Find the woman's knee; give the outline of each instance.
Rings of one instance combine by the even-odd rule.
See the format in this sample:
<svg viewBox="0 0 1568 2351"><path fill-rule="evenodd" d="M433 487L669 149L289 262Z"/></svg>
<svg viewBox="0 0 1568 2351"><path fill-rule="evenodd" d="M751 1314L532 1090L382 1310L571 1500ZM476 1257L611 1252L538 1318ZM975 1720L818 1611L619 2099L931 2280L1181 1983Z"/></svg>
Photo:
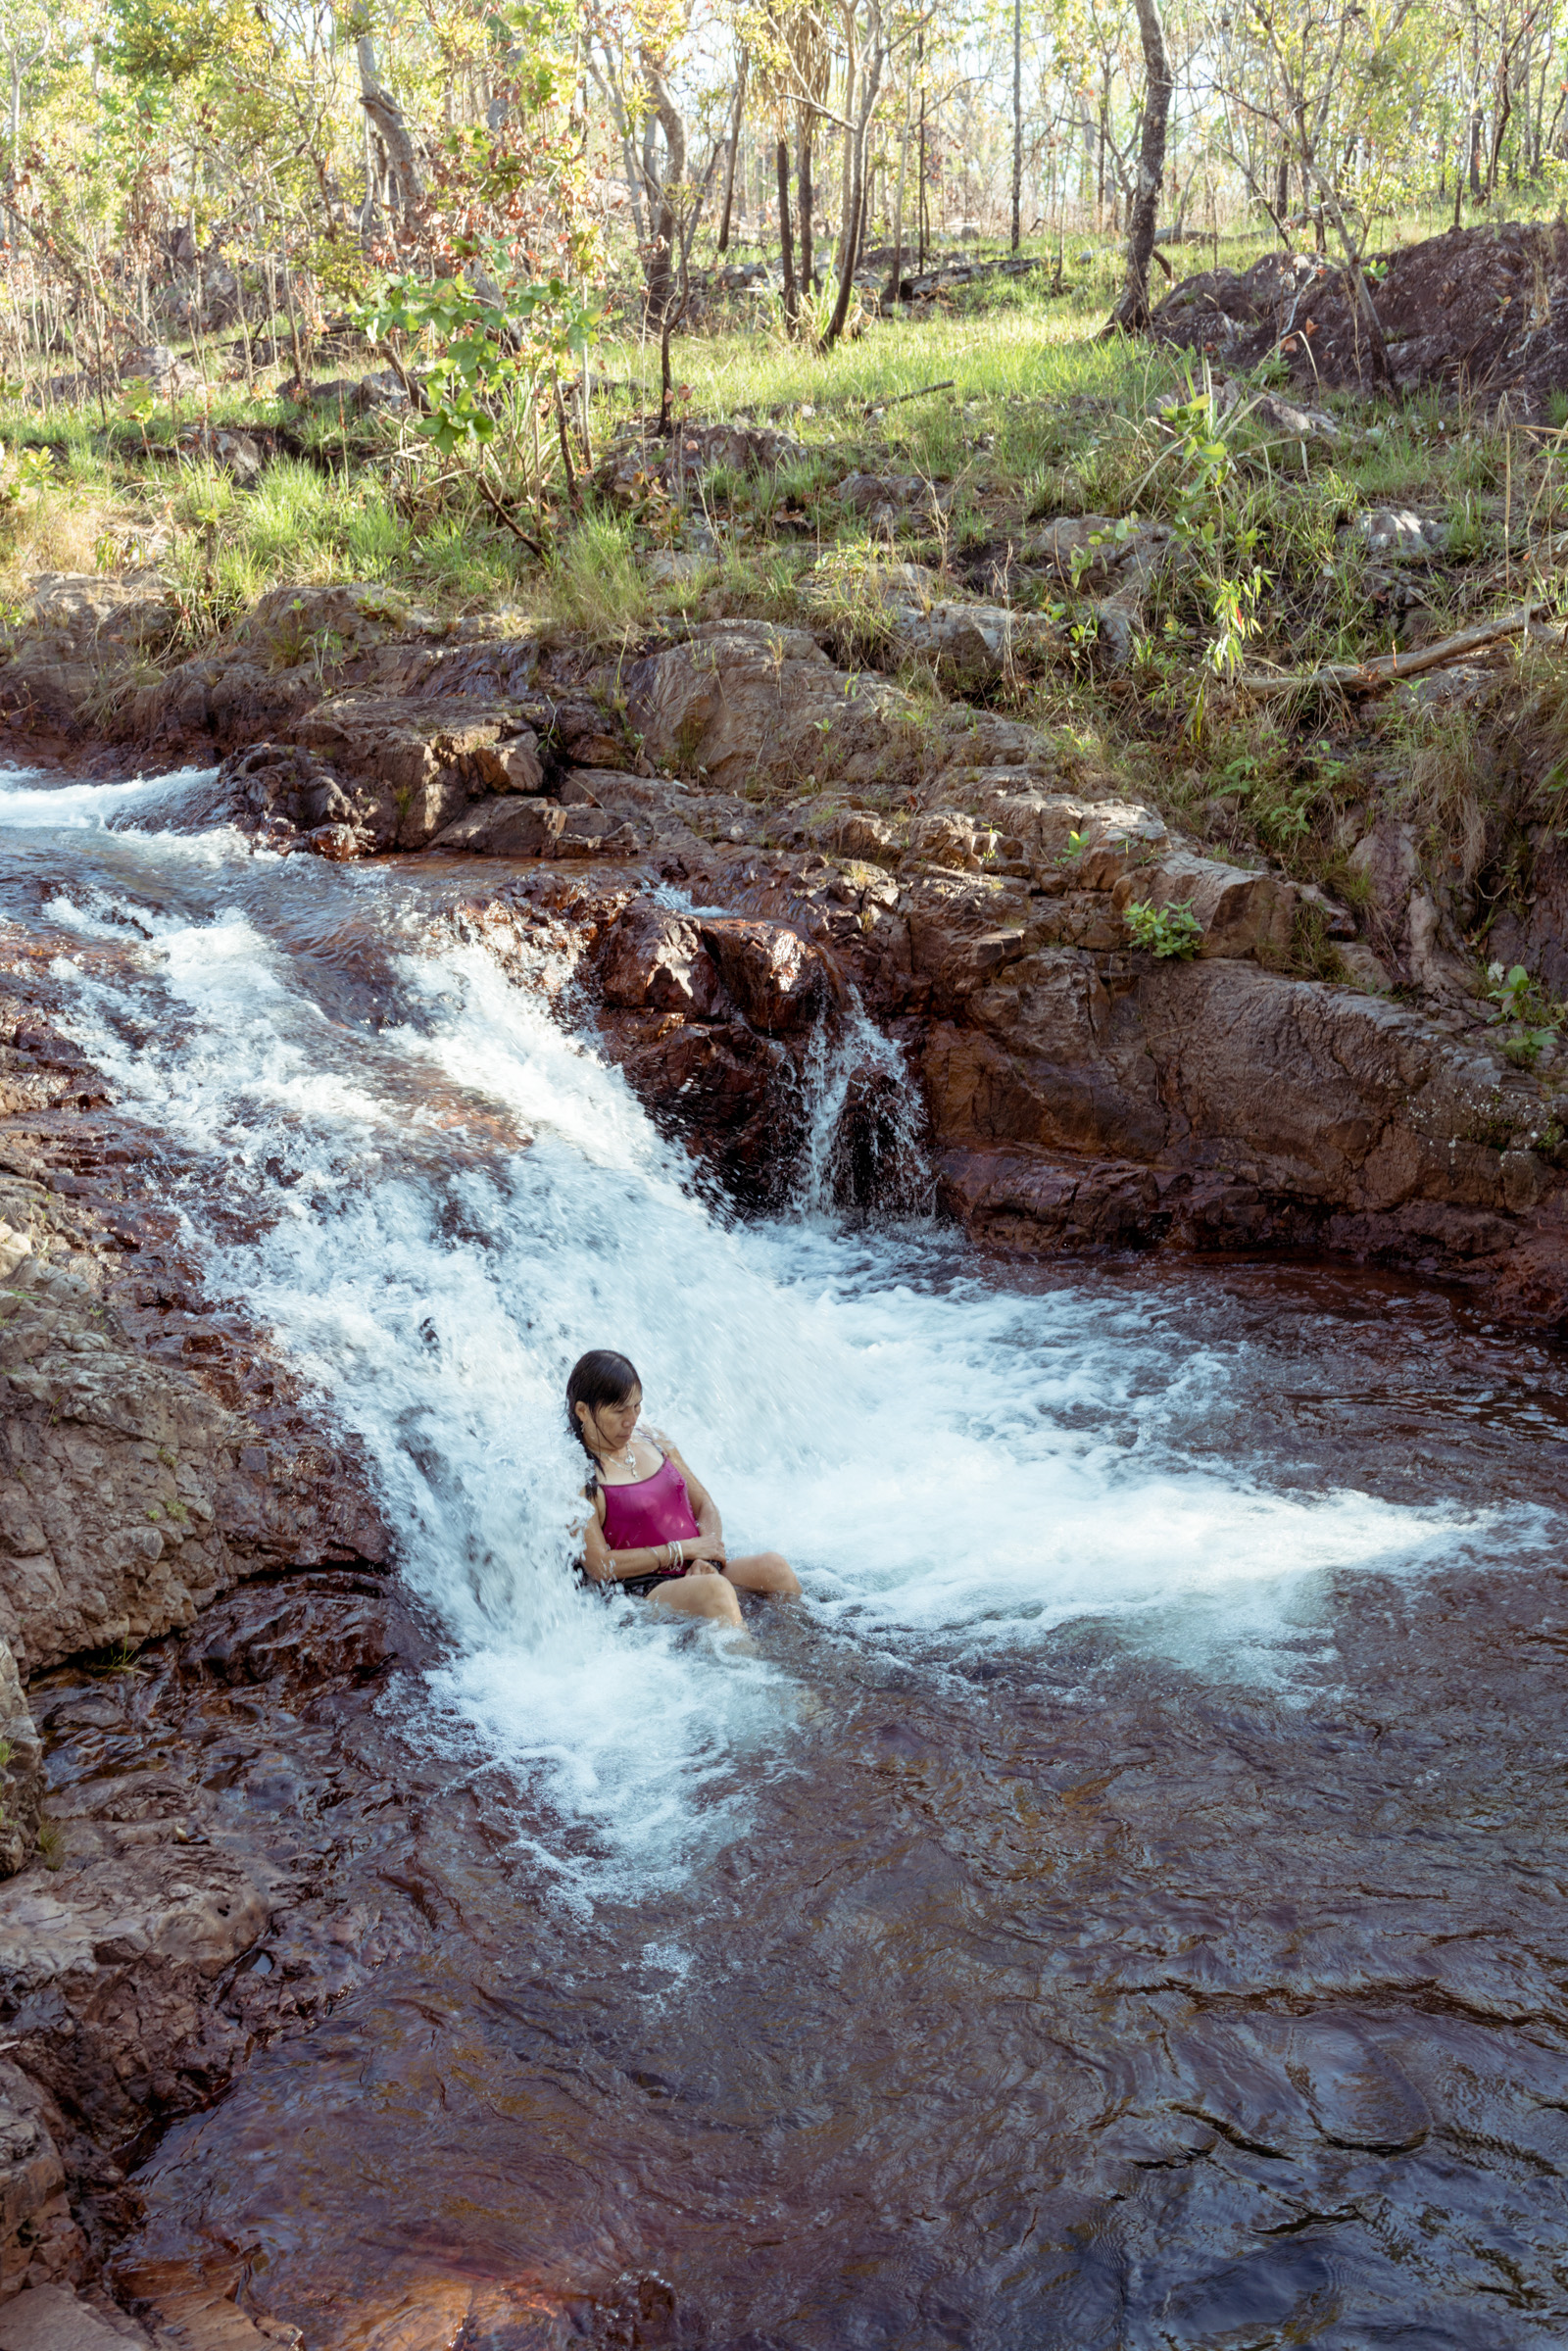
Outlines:
<svg viewBox="0 0 1568 2351"><path fill-rule="evenodd" d="M798 1577L788 1562L781 1554L769 1553L764 1555L771 1579L769 1589L781 1596L797 1597L801 1594L802 1588Z"/></svg>
<svg viewBox="0 0 1568 2351"><path fill-rule="evenodd" d="M739 1603L733 1589L722 1576L702 1575L684 1578L676 1585L655 1595L669 1611L736 1624L742 1622Z"/></svg>
<svg viewBox="0 0 1568 2351"><path fill-rule="evenodd" d="M800 1595L801 1585L793 1570L781 1554L770 1552L752 1557L743 1562L744 1578L743 1588L776 1596L796 1597Z"/></svg>

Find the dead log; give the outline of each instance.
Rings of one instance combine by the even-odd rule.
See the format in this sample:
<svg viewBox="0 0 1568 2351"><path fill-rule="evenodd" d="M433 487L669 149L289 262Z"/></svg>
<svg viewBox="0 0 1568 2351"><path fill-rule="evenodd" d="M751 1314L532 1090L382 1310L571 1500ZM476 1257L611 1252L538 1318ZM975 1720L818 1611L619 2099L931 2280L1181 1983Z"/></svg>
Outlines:
<svg viewBox="0 0 1568 2351"><path fill-rule="evenodd" d="M1345 693L1368 693L1452 663L1507 638L1527 632L1533 612L1529 604L1492 620L1478 624L1411 653L1374 657L1361 663L1330 663L1309 672L1244 672L1234 681L1239 690L1260 697L1331 687Z"/></svg>

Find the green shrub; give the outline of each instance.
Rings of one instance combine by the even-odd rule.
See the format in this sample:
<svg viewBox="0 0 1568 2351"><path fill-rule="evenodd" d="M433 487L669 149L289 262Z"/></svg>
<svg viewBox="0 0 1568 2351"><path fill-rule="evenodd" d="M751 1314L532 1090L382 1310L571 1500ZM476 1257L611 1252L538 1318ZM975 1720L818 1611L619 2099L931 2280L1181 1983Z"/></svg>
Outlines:
<svg viewBox="0 0 1568 2351"><path fill-rule="evenodd" d="M1158 959L1188 959L1197 955L1202 936L1202 927L1188 901L1157 907L1148 902L1129 902L1122 914L1135 946L1150 952Z"/></svg>

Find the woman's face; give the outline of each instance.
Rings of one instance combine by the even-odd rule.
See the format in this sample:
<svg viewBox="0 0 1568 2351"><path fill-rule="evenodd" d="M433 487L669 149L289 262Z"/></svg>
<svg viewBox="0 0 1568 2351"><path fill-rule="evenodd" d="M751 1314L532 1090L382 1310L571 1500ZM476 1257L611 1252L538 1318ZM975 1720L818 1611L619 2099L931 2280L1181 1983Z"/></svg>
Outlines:
<svg viewBox="0 0 1568 2351"><path fill-rule="evenodd" d="M579 1403L576 1410L592 1447L596 1452L620 1451L628 1445L636 1429L642 1402L642 1390L635 1385L621 1402L603 1404L595 1413L587 1404Z"/></svg>

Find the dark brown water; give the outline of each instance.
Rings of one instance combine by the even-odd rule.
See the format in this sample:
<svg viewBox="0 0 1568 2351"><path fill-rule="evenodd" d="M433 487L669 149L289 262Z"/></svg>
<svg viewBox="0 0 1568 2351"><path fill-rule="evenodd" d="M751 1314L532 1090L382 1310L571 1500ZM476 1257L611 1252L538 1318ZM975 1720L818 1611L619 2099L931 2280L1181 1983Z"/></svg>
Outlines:
<svg viewBox="0 0 1568 2351"><path fill-rule="evenodd" d="M1568 2342L1565 1478L1568 1366L1559 1350L1490 1333L1449 1297L1347 1268L1146 1264L1049 1274L979 1261L937 1235L858 1239L815 1225L729 1235L671 1201L612 1096L453 962L435 999L391 969L416 884L308 872L285 915L275 867L160 881L168 947L82 989L83 1039L145 1023L124 1076L208 1168L188 1203L212 1233L214 1289L244 1285L380 1458L416 1626L389 1637L372 1680L306 1671L316 1632L271 1633L270 1677L243 1689L202 1658L211 1626L113 1686L56 1683L54 1772L78 1794L176 1752L206 1789L217 1834L262 1841L290 1879L272 1932L223 1997L245 2013L245 1972L295 1985L298 2017L216 2109L173 2128L138 2173L147 2219L119 2260L123 2289L198 2269L322 2346L974 2346L976 2351L1355 2351ZM664 1365L687 1444L745 1525L787 1541L807 1576L808 1606L755 1617L756 1654L726 1657L564 1598L544 1528L561 1478L543 1431L561 1354L612 1303ZM220 988L214 911L240 905L257 937ZM343 889L357 920L302 946L305 893ZM105 891L156 893L122 846ZM284 967L301 994L285 1021L260 990ZM401 890L398 940L360 917Z"/></svg>

